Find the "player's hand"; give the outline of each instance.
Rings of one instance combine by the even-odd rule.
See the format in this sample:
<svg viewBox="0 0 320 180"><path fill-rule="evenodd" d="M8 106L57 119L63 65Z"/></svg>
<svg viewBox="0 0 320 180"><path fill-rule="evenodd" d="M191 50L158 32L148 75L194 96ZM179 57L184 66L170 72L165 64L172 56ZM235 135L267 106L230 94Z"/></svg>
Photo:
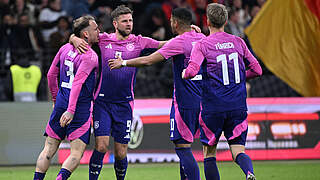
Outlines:
<svg viewBox="0 0 320 180"><path fill-rule="evenodd" d="M191 27L191 28L197 32L197 33L201 33L201 28L197 26L192 24Z"/></svg>
<svg viewBox="0 0 320 180"><path fill-rule="evenodd" d="M60 119L60 125L61 127L65 127L66 125L70 124L70 123L72 120L74 115L71 113L67 111L65 111L62 115Z"/></svg>
<svg viewBox="0 0 320 180"><path fill-rule="evenodd" d="M186 69L183 69L182 74L182 79L187 79L183 76L185 76L185 73Z"/></svg>
<svg viewBox="0 0 320 180"><path fill-rule="evenodd" d="M118 55L117 59L110 59L108 60L108 64L111 70L114 69L118 69L122 67L122 63L123 61L121 57L119 56Z"/></svg>
<svg viewBox="0 0 320 180"><path fill-rule="evenodd" d="M88 49L88 44L85 40L75 36L76 35L74 35L70 37L70 41L77 50L79 54L85 53Z"/></svg>
<svg viewBox="0 0 320 180"><path fill-rule="evenodd" d="M53 101L52 108L53 110L55 106L55 101Z"/></svg>

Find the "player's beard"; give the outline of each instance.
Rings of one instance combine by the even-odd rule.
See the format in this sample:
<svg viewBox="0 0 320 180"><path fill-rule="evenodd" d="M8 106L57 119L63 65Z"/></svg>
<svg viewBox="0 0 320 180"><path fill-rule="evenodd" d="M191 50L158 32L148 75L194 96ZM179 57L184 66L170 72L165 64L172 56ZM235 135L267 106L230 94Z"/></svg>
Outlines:
<svg viewBox="0 0 320 180"><path fill-rule="evenodd" d="M118 28L117 29L121 36L126 37L130 35L132 31L131 30L128 34L126 31L123 31Z"/></svg>
<svg viewBox="0 0 320 180"><path fill-rule="evenodd" d="M171 27L172 32L175 36L176 35L178 34L175 28Z"/></svg>

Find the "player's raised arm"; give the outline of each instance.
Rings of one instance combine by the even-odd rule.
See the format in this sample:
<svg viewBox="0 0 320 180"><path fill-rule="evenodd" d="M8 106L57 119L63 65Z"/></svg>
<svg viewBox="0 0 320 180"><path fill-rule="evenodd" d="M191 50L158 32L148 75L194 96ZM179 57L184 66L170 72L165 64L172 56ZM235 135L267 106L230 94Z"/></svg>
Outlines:
<svg viewBox="0 0 320 180"><path fill-rule="evenodd" d="M159 44L158 49L162 48L168 41L159 41Z"/></svg>
<svg viewBox="0 0 320 180"><path fill-rule="evenodd" d="M130 67L137 67L148 66L164 60L165 59L159 52L155 52L148 56L146 56L140 57L128 60L122 60L121 56L116 59L111 59L108 61L110 69L116 69L127 66Z"/></svg>
<svg viewBox="0 0 320 180"><path fill-rule="evenodd" d="M199 33L201 33L201 28L195 25L190 25L190 27L194 30ZM158 49L162 48L169 40L167 41L159 41L159 45Z"/></svg>
<svg viewBox="0 0 320 180"><path fill-rule="evenodd" d="M88 44L84 39L77 37L73 34L72 34L69 39L69 43L73 45L77 50L79 54L84 53L88 50Z"/></svg>
<svg viewBox="0 0 320 180"><path fill-rule="evenodd" d="M177 37L177 38L172 39L165 44L162 48L148 56L145 56L132 59L128 60L123 60L120 58L114 59L110 59L109 62L109 66L111 69L115 69L120 68L125 66L134 67L148 66L164 60L175 55L183 53L183 43L184 43L181 37ZM154 44L153 47L157 42L148 38L144 38L145 40L144 45L148 41ZM159 45L159 47L162 41L160 41Z"/></svg>

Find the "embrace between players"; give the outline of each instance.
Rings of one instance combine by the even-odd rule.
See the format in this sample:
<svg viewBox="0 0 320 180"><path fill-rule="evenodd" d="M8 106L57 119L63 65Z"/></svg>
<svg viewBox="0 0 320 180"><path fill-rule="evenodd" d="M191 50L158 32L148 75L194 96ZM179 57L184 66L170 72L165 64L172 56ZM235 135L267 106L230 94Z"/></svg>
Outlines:
<svg viewBox="0 0 320 180"><path fill-rule="evenodd" d="M131 34L133 26L132 11L124 5L117 7L111 14L116 32L110 34L100 33L94 20L91 16L83 16L73 22L74 35L69 42L61 48L54 59L48 73L48 82L54 104L54 108L45 131L46 140L44 149L38 157L34 178L36 180L43 180L49 167L50 161L57 150L62 140L66 138L71 141L71 154L64 162L56 180L66 180L79 164L82 155L89 140L91 114L93 121L95 140L95 148L89 162L89 179L94 180L98 179L103 163L103 159L109 145L110 134L114 139L114 151L115 159L114 168L117 180L124 180L128 164L127 153L132 118L135 76L137 67L149 65L172 57L174 78L174 91L170 116L170 137L175 146L175 150L180 160L180 173L181 179L196 180L200 179L199 167L191 152L191 144L198 129L200 129L200 139L203 145L205 176L207 180L216 180L220 179L216 161L216 147L222 132L228 141L233 158L243 171L247 179L255 180L251 158L245 154L245 145L248 128L247 118L246 89L245 82L247 78L252 78L263 74L260 65L250 52L242 39L224 32L224 27L228 18L228 14L224 5L213 3L207 6L207 15L210 35L206 37L202 34L191 29L192 14L186 8L178 8L173 10L170 19L172 30L177 36L167 42ZM97 54L91 49L91 45L98 42L101 53L101 63L100 72ZM148 56L139 57L141 51L146 48L158 48L159 50ZM59 89L57 78L60 72ZM248 67L246 71L245 60ZM100 76L100 81L95 80Z"/></svg>

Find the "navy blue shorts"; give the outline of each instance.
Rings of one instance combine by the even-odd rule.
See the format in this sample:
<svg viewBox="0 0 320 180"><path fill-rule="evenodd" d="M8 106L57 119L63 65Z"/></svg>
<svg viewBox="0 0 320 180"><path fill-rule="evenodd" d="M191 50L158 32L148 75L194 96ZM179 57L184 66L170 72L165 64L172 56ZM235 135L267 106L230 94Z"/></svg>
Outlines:
<svg viewBox="0 0 320 180"><path fill-rule="evenodd" d="M95 136L112 136L116 142L123 144L127 144L130 140L131 123L133 116L133 110L131 102L115 103L108 103L101 101L95 101L93 109L93 120L94 132Z"/></svg>
<svg viewBox="0 0 320 180"><path fill-rule="evenodd" d="M194 141L194 137L199 128L199 122L200 108L192 109L186 109L178 107L178 104L177 104L173 102L172 105L170 115L170 137L171 141L174 141L174 143L179 144L186 144L191 143Z"/></svg>
<svg viewBox="0 0 320 180"><path fill-rule="evenodd" d="M233 111L215 113L201 112L200 125L200 139L202 143L211 146L217 144L223 131L224 135L228 141L229 145L238 144L245 145L247 134L248 128L247 115L247 111L241 110L237 110Z"/></svg>
<svg viewBox="0 0 320 180"><path fill-rule="evenodd" d="M47 136L60 140L64 140L67 136L67 140L71 141L77 139L81 139L84 143L89 144L90 136L90 129L91 113L90 111L86 112L76 112L74 115L73 119L70 124L63 128L60 125L60 119L62 115L66 110L67 109L63 108L55 106L55 107L50 117L50 119L46 127L46 129L44 135Z"/></svg>

